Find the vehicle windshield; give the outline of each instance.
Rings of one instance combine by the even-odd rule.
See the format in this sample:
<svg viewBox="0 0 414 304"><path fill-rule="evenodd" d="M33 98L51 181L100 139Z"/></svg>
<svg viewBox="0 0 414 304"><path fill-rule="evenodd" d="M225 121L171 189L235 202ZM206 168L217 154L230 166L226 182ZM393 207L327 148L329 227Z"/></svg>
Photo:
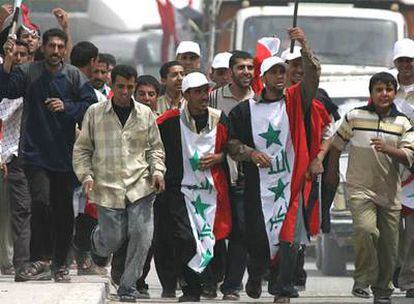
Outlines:
<svg viewBox="0 0 414 304"><path fill-rule="evenodd" d="M323 64L355 65L360 66L381 66L386 67L392 65L392 46L397 39L397 26L394 22L390 21L371 19L342 18L336 17L318 17L300 16L298 19L298 26L304 28L313 50ZM288 48L290 44L290 40L288 39L286 29L291 27L292 18L288 16L259 16L246 19L243 32L243 49L248 51L254 53L257 40L270 34L273 33L281 39L281 50Z"/></svg>

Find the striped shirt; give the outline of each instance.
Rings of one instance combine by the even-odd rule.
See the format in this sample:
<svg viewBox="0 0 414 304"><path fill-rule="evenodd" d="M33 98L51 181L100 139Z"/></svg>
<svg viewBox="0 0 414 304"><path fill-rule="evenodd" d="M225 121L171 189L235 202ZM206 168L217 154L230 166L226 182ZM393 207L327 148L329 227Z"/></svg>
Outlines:
<svg viewBox="0 0 414 304"><path fill-rule="evenodd" d="M101 206L109 208L125 208L126 200L133 202L154 192L151 184L153 175L163 175L166 169L164 163L165 155L159 132L155 121L155 117L150 108L137 102L133 102L133 107L124 127L114 110L111 102L93 104L86 112L81 131L74 148L73 161L74 170L79 180L84 181L91 178L94 182L94 188L91 194L91 200Z"/></svg>
<svg viewBox="0 0 414 304"><path fill-rule="evenodd" d="M396 210L401 209L401 201L402 197L401 188L400 163L386 154L375 150L371 143L371 139L376 138L380 138L388 144L403 150L406 154L411 168L414 160L414 130L409 119L403 114L399 112L393 103L390 113L385 117L380 117L375 111L375 105L371 104L367 106L355 109L347 113L333 140L332 144L342 152L348 143L350 147L349 153L347 175L347 186L348 194L350 199L358 199L369 200L382 207Z"/></svg>

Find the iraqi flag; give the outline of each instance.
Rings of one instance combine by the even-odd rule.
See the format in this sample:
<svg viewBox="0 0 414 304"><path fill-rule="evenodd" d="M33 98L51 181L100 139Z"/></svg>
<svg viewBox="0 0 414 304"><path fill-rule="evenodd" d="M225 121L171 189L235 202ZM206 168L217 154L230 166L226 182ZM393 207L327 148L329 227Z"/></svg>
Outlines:
<svg viewBox="0 0 414 304"><path fill-rule="evenodd" d="M229 115L231 127L231 137L257 150L264 152L271 157L271 168L259 168L251 162L242 162L245 176L245 190L244 195L246 223L246 238L250 252L255 254L256 258L264 261L268 258L275 259L281 241L291 243L295 240L295 229L300 201L306 206L305 198L309 196L310 188L310 182L305 177L309 164L309 155L301 101L301 85L295 85L287 89L285 100L270 103L258 102L252 99L241 103L232 110Z"/></svg>
<svg viewBox="0 0 414 304"><path fill-rule="evenodd" d="M227 125L225 117L220 110L209 108L209 129L205 132L197 133L189 128L184 109L169 110L157 119L166 154L166 161L167 171L165 177L166 184L165 201L170 211L173 224L172 230L175 237L191 241L194 246L193 254L186 259L190 268L198 273L202 273L214 256L214 246L216 241L225 238L231 230L231 219L230 204L228 194L228 175L223 163L206 170L200 170L200 159L205 155L211 153L221 153L227 142Z"/></svg>
<svg viewBox="0 0 414 304"><path fill-rule="evenodd" d="M16 19L17 21L17 29L21 26L27 31L39 35L39 27L31 22L29 15L29 10L27 6L19 1L15 1L14 9L14 13L9 16L3 23L3 27L0 33L0 44L2 47L8 38L9 34L12 27L13 20ZM3 55L3 49L1 46L0 51Z"/></svg>
<svg viewBox="0 0 414 304"><path fill-rule="evenodd" d="M254 60L254 68L255 66L254 77L252 87L256 94L260 94L263 88L263 86L260 75L260 68L263 60L267 58L275 55L278 53L280 46L280 39L275 37L264 37L259 39L256 45L255 55Z"/></svg>

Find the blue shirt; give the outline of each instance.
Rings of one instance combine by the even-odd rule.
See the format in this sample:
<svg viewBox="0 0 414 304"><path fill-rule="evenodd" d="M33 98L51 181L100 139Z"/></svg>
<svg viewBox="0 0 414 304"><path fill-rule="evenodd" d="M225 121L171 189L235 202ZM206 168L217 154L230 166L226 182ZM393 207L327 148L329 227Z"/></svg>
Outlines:
<svg viewBox="0 0 414 304"><path fill-rule="evenodd" d="M3 72L3 67L0 67L0 99L6 98L13 99L24 96L24 101L20 148L20 154L24 165L37 166L53 171L72 172L72 154L75 137L75 129L76 123L81 121L86 110L91 104L97 101L96 95L86 76L75 67L67 64L63 64L61 70L55 73L47 71L43 61L20 65L10 73ZM45 103L46 98L60 98L64 104L64 112L50 112Z"/></svg>

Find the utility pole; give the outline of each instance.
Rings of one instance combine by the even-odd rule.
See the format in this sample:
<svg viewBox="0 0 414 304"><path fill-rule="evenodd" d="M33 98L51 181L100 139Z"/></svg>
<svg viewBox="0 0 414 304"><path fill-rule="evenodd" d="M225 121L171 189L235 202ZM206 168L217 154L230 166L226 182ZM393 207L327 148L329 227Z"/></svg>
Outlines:
<svg viewBox="0 0 414 304"><path fill-rule="evenodd" d="M205 32L207 36L205 41L207 42L206 49L207 53L205 57L206 63L212 62L214 56L215 50L216 34L217 30L216 27L216 23L218 11L218 0L204 0L203 3L204 9L203 9L205 24L204 29L205 27Z"/></svg>

